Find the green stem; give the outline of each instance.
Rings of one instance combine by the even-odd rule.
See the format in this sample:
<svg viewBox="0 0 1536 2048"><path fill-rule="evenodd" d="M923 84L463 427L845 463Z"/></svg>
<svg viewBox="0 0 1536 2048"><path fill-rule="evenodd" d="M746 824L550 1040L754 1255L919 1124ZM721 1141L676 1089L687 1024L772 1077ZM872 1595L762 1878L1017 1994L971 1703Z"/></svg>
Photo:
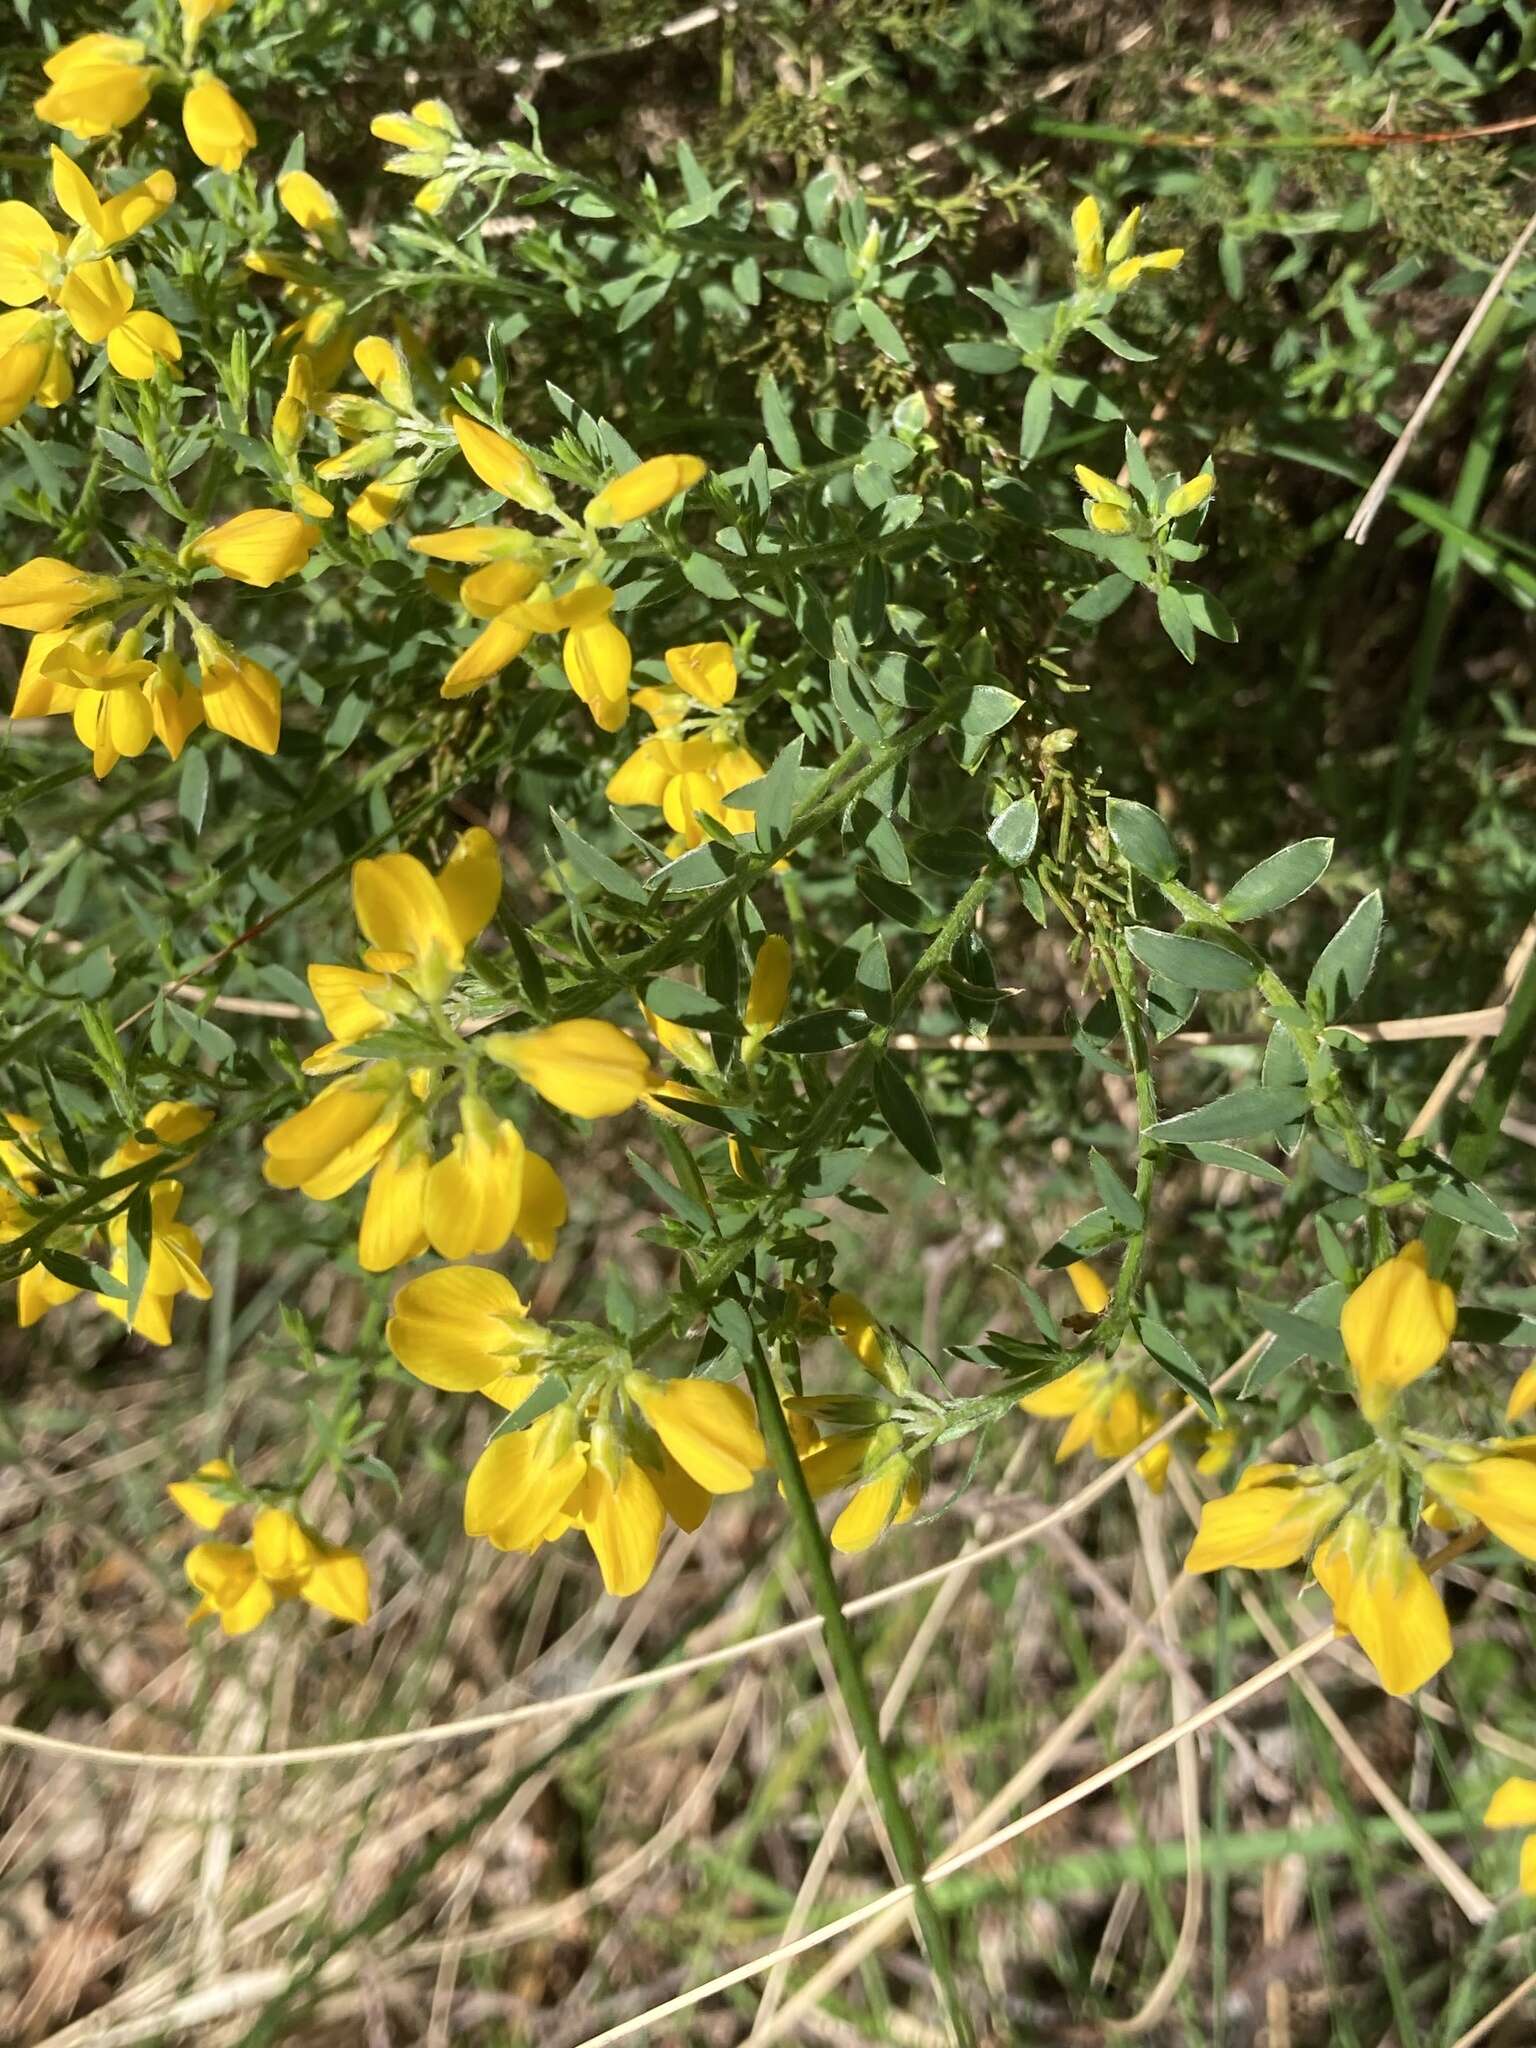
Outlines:
<svg viewBox="0 0 1536 2048"><path fill-rule="evenodd" d="M746 1367L763 1432L806 1562L814 1602L823 1623L828 1650L848 1715L864 1757L870 1791L884 1821L902 1880L913 1886L913 1907L946 2014L952 2041L967 2048L975 2039L954 1972L945 1925L924 1881L925 1858L879 1729L878 1715L855 1639L843 1611L828 1544L797 1455L770 1368L755 1334Z"/></svg>

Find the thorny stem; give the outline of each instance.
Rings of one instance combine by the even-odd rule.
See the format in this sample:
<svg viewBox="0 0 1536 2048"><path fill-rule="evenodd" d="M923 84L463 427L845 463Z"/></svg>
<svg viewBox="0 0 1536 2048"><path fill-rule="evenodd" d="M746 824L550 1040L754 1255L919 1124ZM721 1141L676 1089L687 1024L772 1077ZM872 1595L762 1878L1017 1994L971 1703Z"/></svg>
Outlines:
<svg viewBox="0 0 1536 2048"><path fill-rule="evenodd" d="M824 1626L826 1643L843 1701L864 1757L870 1791L884 1821L902 1880L913 1887L912 1903L947 2018L951 2039L961 2048L970 2048L974 2036L954 1973L946 1927L924 1882L925 1857L880 1733L878 1716L854 1636L843 1610L828 1544L796 1453L771 1370L755 1331L746 1364L759 1420L806 1564L813 1600Z"/></svg>

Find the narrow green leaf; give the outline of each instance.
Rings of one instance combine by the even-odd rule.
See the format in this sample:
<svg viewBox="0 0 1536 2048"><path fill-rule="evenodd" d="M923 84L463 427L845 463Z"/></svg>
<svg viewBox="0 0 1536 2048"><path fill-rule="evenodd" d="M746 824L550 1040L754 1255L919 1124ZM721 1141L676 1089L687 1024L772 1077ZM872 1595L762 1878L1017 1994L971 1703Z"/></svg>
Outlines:
<svg viewBox="0 0 1536 2048"><path fill-rule="evenodd" d="M880 1059L874 1067L873 1078L874 1095L881 1114L892 1133L923 1170L942 1183L944 1177L942 1160L926 1113L904 1075L888 1060Z"/></svg>
<svg viewBox="0 0 1536 2048"><path fill-rule="evenodd" d="M1256 965L1219 942L1177 934L1168 934L1149 927L1130 927L1126 933L1126 942L1134 956L1150 971L1184 986L1206 991L1235 991L1253 986L1259 971Z"/></svg>
<svg viewBox="0 0 1536 2048"><path fill-rule="evenodd" d="M1132 868L1156 881L1166 881L1176 876L1179 866L1178 852L1169 831L1155 811L1140 803L1111 796L1106 805L1107 823L1111 838L1122 856Z"/></svg>
<svg viewBox="0 0 1536 2048"><path fill-rule="evenodd" d="M1359 904L1339 932L1328 943L1310 975L1307 988L1308 1005L1326 1021L1331 1022L1358 999L1369 982L1377 955L1384 920L1381 893L1375 890Z"/></svg>
<svg viewBox="0 0 1536 2048"><path fill-rule="evenodd" d="M1297 898L1317 882L1330 864L1334 845L1332 838L1320 837L1292 843L1254 865L1236 881L1223 899L1220 907L1223 915L1234 922L1269 914Z"/></svg>
<svg viewBox="0 0 1536 2048"><path fill-rule="evenodd" d="M1181 1143L1191 1139L1220 1141L1257 1137L1277 1130L1305 1115L1309 1106L1306 1089L1298 1087L1247 1087L1151 1126L1149 1134L1167 1143Z"/></svg>

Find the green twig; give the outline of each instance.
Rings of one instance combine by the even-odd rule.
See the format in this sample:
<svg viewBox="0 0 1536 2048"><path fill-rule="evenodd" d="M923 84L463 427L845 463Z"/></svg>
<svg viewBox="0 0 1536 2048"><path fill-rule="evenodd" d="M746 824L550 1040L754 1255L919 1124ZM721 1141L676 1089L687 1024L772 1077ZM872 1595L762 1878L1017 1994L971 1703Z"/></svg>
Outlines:
<svg viewBox="0 0 1536 2048"><path fill-rule="evenodd" d="M843 1611L827 1540L799 1462L769 1365L755 1334L746 1366L763 1433L807 1566L813 1600L824 1627L826 1641L841 1695L864 1757L870 1791L884 1821L902 1880L913 1887L913 1908L935 1978L953 2042L967 2048L975 2039L953 1969L946 1928L924 1880L925 1858L879 1729L878 1715L855 1639Z"/></svg>

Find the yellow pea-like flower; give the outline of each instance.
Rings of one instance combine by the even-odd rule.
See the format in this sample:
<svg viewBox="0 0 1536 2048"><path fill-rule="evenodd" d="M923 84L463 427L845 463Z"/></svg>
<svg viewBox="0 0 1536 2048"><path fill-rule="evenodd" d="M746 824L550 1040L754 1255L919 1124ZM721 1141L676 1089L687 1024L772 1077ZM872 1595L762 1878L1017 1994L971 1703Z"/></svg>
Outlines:
<svg viewBox="0 0 1536 2048"><path fill-rule="evenodd" d="M828 1321L833 1332L864 1368L884 1384L891 1385L886 1341L879 1323L864 1303L855 1294L839 1291L832 1296L827 1307Z"/></svg>
<svg viewBox="0 0 1536 2048"><path fill-rule="evenodd" d="M277 181L277 194L280 206L303 231L322 237L332 237L341 226L343 219L340 207L333 194L306 170L294 170L282 174Z"/></svg>
<svg viewBox="0 0 1536 2048"><path fill-rule="evenodd" d="M393 1063L382 1063L362 1073L346 1075L324 1088L311 1102L275 1127L265 1138L264 1177L279 1188L299 1188L317 1200L330 1200L348 1191L374 1169L410 1106L403 1071Z"/></svg>
<svg viewBox="0 0 1536 2048"><path fill-rule="evenodd" d="M1483 1522L1491 1532L1524 1557L1536 1561L1536 1466L1524 1457L1494 1453L1464 1462L1435 1462L1424 1467L1425 1486L1433 1496L1468 1520Z"/></svg>
<svg viewBox="0 0 1536 2048"><path fill-rule="evenodd" d="M738 676L733 650L727 642L718 641L693 644L667 649L665 660L673 684L696 702L715 708L723 707L735 698Z"/></svg>
<svg viewBox="0 0 1536 2048"><path fill-rule="evenodd" d="M229 578L257 588L268 588L302 569L320 536L320 527L295 512L276 508L252 508L209 530L192 543L187 551L192 557L209 563Z"/></svg>
<svg viewBox="0 0 1536 2048"><path fill-rule="evenodd" d="M414 407L414 394L411 379L404 358L398 348L386 337L374 335L361 338L353 352L355 365L389 407L408 413Z"/></svg>
<svg viewBox="0 0 1536 2048"><path fill-rule="evenodd" d="M505 436L458 410L449 414L449 424L468 465L485 484L525 510L541 512L551 509L554 497L526 454Z"/></svg>
<svg viewBox="0 0 1536 2048"><path fill-rule="evenodd" d="M104 32L81 36L55 53L42 66L51 86L33 105L38 120L61 128L82 142L98 141L129 124L144 110L159 72L155 66L145 63L146 45L135 39Z"/></svg>
<svg viewBox="0 0 1536 2048"><path fill-rule="evenodd" d="M116 598L121 588L115 578L87 573L57 558L41 555L0 577L0 624L34 633L54 632L73 623L86 610Z"/></svg>
<svg viewBox="0 0 1536 2048"><path fill-rule="evenodd" d="M1082 490L1095 503L1130 509L1134 502L1131 493L1119 484L1082 464L1078 464L1073 471Z"/></svg>
<svg viewBox="0 0 1536 2048"><path fill-rule="evenodd" d="M653 1573L666 1520L664 1500L653 1477L632 1459L621 1459L614 1477L593 1458L570 1504L571 1517L583 1532L599 1564L606 1592L624 1598L642 1589Z"/></svg>
<svg viewBox="0 0 1536 2048"><path fill-rule="evenodd" d="M1318 1547L1313 1563L1314 1574L1333 1604L1336 1627L1356 1638L1388 1693L1403 1697L1421 1687L1451 1658L1452 1646L1449 1623L1440 1594L1396 1527L1373 1528L1363 1515L1352 1511Z"/></svg>
<svg viewBox="0 0 1536 2048"><path fill-rule="evenodd" d="M758 1428L754 1406L742 1389L719 1382L694 1379L657 1380L636 1370L625 1377L624 1392L656 1434L667 1452L693 1481L711 1495L727 1494L746 1490L767 1461L767 1451Z"/></svg>
<svg viewBox="0 0 1536 2048"><path fill-rule="evenodd" d="M1202 1573L1234 1565L1248 1569L1272 1569L1299 1561L1346 1506L1347 1495L1336 1485L1303 1486L1280 1484L1261 1484L1238 1488L1235 1492L1204 1504L1198 1533L1184 1565L1187 1572Z"/></svg>
<svg viewBox="0 0 1536 2048"><path fill-rule="evenodd" d="M1372 1271L1351 1293L1341 1313L1340 1328L1363 1412L1372 1421L1382 1416L1400 1390L1436 1366L1447 1349L1456 1327L1456 1301L1450 1286L1429 1276L1423 1245L1414 1242Z"/></svg>
<svg viewBox="0 0 1536 2048"><path fill-rule="evenodd" d="M1494 1791L1484 1815L1484 1825L1493 1829L1536 1829L1536 1781L1516 1776L1506 1780ZM1536 1896L1536 1832L1532 1832L1522 1844L1519 1871L1520 1888L1527 1896Z"/></svg>
<svg viewBox="0 0 1536 2048"><path fill-rule="evenodd" d="M620 526L646 516L695 484L707 473L707 465L699 458L688 455L663 455L644 461L606 486L589 503L584 514L587 525L594 527Z"/></svg>
<svg viewBox="0 0 1536 2048"><path fill-rule="evenodd" d="M1171 494L1164 511L1164 517L1171 520L1185 515L1206 502L1214 492L1216 485L1214 474L1204 472L1182 484Z"/></svg>
<svg viewBox="0 0 1536 2048"><path fill-rule="evenodd" d="M793 969L793 955L788 943L781 935L769 934L763 940L756 954L743 1017L746 1033L742 1054L744 1064L753 1065L761 1053L764 1039L781 1021L787 1004Z"/></svg>
<svg viewBox="0 0 1536 2048"><path fill-rule="evenodd" d="M209 1531L215 1530L231 1511L230 1503L215 1496L203 1482L209 1480L226 1480L234 1477L233 1467L221 1458L208 1461L199 1467L194 1479L169 1483L165 1490L173 1501L199 1528Z"/></svg>
<svg viewBox="0 0 1536 2048"><path fill-rule="evenodd" d="M618 1114L634 1106L657 1079L643 1048L619 1027L600 1019L576 1019L525 1032L494 1034L483 1043L489 1056L508 1067L556 1108L587 1118Z"/></svg>
<svg viewBox="0 0 1536 2048"><path fill-rule="evenodd" d="M484 1537L501 1550L530 1552L568 1527L565 1506L585 1476L588 1452L585 1441L573 1435L569 1410L557 1407L521 1429L493 1437L470 1472L464 1503L464 1527L470 1537Z"/></svg>
<svg viewBox="0 0 1536 2048"><path fill-rule="evenodd" d="M1087 280L1094 280L1103 274L1105 259L1102 216L1097 200L1090 195L1083 198L1072 211L1071 220L1075 249L1075 266L1079 275Z"/></svg>
<svg viewBox="0 0 1536 2048"><path fill-rule="evenodd" d="M400 1365L427 1384L451 1392L483 1392L510 1376L528 1379L547 1343L546 1332L528 1319L528 1307L506 1277L487 1269L454 1265L423 1274L405 1283L394 1297L385 1340Z"/></svg>
<svg viewBox="0 0 1536 2048"><path fill-rule="evenodd" d="M231 646L199 623L193 633L199 661L198 686L202 713L210 727L266 756L276 753L281 725L281 686L275 674L258 661Z"/></svg>
<svg viewBox="0 0 1536 2048"><path fill-rule="evenodd" d="M1080 1306L1086 1314L1100 1316L1109 1305L1110 1293L1106 1284L1095 1268L1086 1261L1075 1260L1065 1268L1065 1273Z"/></svg>
<svg viewBox="0 0 1536 2048"><path fill-rule="evenodd" d="M238 171L257 139L255 127L246 111L222 83L209 72L200 72L183 100L182 115L185 134L194 153L205 165L232 173Z"/></svg>
<svg viewBox="0 0 1536 2048"><path fill-rule="evenodd" d="M1090 502L1086 515L1088 524L1094 531L1108 535L1123 535L1132 531L1133 523L1131 515L1119 506L1114 504Z"/></svg>

